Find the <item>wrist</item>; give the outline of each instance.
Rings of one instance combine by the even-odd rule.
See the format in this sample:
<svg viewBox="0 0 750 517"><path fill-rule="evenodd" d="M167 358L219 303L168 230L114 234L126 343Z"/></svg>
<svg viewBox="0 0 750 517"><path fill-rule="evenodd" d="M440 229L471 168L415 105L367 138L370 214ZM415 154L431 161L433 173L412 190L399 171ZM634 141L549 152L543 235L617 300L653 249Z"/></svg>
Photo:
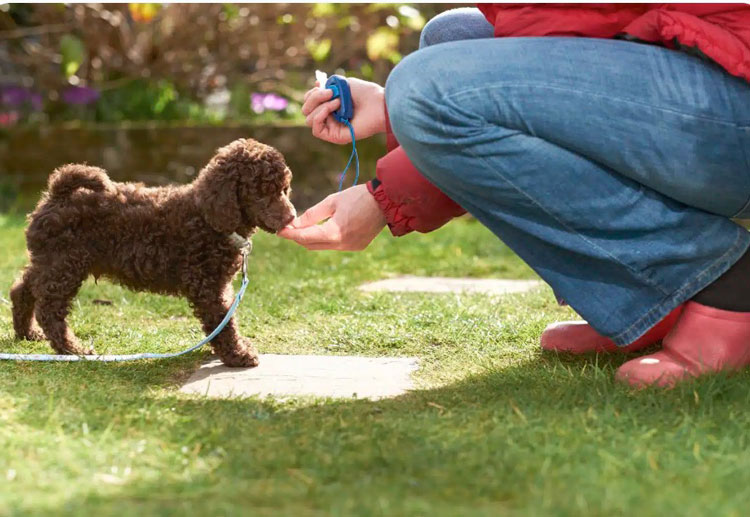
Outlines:
<svg viewBox="0 0 750 517"><path fill-rule="evenodd" d="M378 107L377 112L379 115L378 120L378 124L377 128L379 133L386 133L387 131L386 103L385 102L385 88L378 86L378 92L376 97L378 100L377 105Z"/></svg>

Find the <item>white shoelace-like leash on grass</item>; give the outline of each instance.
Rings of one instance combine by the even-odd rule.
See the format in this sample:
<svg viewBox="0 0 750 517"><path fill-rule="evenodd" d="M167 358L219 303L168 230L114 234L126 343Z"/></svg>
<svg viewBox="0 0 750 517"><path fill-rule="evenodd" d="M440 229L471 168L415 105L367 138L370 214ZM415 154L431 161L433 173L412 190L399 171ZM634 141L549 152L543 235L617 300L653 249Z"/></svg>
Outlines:
<svg viewBox="0 0 750 517"><path fill-rule="evenodd" d="M252 250L252 242L233 232L230 238L235 246L240 249L242 256L242 282L239 290L233 302L224 318L215 330L194 346L175 353L147 353L120 355L80 355L32 354L14 354L0 353L0 360L56 362L74 362L83 361L106 362L121 362L148 359L162 359L176 357L187 354L200 348L213 339L224 329L234 314L243 297L249 282L247 271L248 258Z"/></svg>

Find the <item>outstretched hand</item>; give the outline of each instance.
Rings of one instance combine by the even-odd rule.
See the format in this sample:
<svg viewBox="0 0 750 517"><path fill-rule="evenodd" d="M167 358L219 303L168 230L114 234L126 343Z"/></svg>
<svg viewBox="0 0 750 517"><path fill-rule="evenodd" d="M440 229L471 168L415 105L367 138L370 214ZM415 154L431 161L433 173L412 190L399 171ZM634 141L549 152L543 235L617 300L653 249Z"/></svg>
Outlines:
<svg viewBox="0 0 750 517"><path fill-rule="evenodd" d="M309 250L326 250L357 251L365 249L386 224L385 218L373 196L368 191L366 185L357 185L335 194L330 195L294 220L289 225L278 232L278 236L295 241ZM317 224L325 219L324 224Z"/></svg>

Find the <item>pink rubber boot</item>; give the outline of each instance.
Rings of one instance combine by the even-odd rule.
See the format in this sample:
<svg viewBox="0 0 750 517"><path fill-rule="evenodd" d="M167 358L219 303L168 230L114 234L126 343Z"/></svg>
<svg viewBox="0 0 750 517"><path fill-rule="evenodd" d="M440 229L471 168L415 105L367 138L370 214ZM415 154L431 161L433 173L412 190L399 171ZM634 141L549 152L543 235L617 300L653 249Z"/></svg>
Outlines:
<svg viewBox="0 0 750 517"><path fill-rule="evenodd" d="M617 379L637 387L652 385L671 387L680 380L713 372L738 370L750 365L750 312L736 312L722 310L702 305L695 302L686 302L684 310L676 325L663 341L663 349L659 352L628 361L621 366L617 373Z"/></svg>
<svg viewBox="0 0 750 517"><path fill-rule="evenodd" d="M570 321L553 323L547 327L541 336L541 347L546 350L580 354L592 352L632 352L646 347L663 339L675 325L683 309L683 305L680 305L636 341L624 347L619 347L611 340L601 335L585 321Z"/></svg>

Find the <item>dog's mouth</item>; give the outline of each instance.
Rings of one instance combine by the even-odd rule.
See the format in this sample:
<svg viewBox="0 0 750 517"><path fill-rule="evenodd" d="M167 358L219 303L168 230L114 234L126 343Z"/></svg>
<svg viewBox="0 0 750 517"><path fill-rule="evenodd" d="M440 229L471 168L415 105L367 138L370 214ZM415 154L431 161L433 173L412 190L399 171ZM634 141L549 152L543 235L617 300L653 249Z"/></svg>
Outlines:
<svg viewBox="0 0 750 517"><path fill-rule="evenodd" d="M292 222L295 218L297 214L291 213L286 217L282 219L270 221L259 222L259 227L266 231L270 233L276 233L285 227Z"/></svg>
<svg viewBox="0 0 750 517"><path fill-rule="evenodd" d="M296 213L291 213L293 214L290 214L276 230L277 231L281 230L282 229L291 223L296 217Z"/></svg>

